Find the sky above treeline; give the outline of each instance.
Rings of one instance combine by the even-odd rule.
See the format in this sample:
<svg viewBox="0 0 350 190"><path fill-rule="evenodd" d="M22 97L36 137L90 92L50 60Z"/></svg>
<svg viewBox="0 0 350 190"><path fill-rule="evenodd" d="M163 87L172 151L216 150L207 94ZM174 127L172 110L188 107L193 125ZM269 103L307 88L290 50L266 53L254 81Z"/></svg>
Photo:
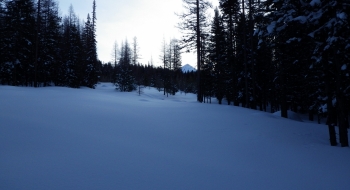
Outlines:
<svg viewBox="0 0 350 190"><path fill-rule="evenodd" d="M181 39L181 33L176 27L180 20L176 14L184 12L182 0L100 0L96 0L97 10L97 39L98 55L100 60L105 63L112 61L112 52L115 40L120 45L122 41L128 40L129 44L132 44L132 40L136 36L139 44L141 57L139 63L146 64L152 60L155 66L161 66L160 55L163 39L167 42L174 38ZM58 0L60 10L63 15L67 15L70 5L72 5L77 16L82 20L86 20L87 14L92 12L92 4L93 0ZM183 61L183 65L188 64L196 67L196 57L194 53L186 53L182 55ZM218 6L218 0L211 0L214 7Z"/></svg>

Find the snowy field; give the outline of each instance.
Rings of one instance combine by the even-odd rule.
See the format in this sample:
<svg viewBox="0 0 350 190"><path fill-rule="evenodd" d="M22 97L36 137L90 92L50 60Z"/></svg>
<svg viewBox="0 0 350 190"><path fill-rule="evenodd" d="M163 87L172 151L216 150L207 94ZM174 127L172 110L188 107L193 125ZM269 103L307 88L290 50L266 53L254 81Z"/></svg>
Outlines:
<svg viewBox="0 0 350 190"><path fill-rule="evenodd" d="M195 95L181 94L167 98L154 89L144 89L144 94L138 96L135 92L123 93L116 91L112 84L102 83L94 90L85 88L73 89L59 87L33 88L0 86L0 190L22 189L31 190L76 190L80 189L123 190L133 189L140 190L146 189L159 190L183 189L196 190L238 190L242 189L295 190L335 190L350 189L350 148L329 147L327 126L280 118L273 114L225 105L207 104L197 104Z"/></svg>

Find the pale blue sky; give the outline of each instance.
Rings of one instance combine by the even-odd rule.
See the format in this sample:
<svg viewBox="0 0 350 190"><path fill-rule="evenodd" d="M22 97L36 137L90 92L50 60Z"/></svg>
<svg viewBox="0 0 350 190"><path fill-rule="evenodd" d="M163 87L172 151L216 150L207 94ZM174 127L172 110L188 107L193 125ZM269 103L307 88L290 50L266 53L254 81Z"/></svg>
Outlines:
<svg viewBox="0 0 350 190"><path fill-rule="evenodd" d="M180 13L183 11L182 4L182 0L96 0L97 8L97 27L98 55L100 60L104 62L108 62L112 60L112 53L113 45L116 40L119 44L127 38L130 44L135 35L139 41L140 51L142 58L138 61L145 64L153 57L153 61L156 66L160 65L160 61L159 56L163 39L164 37L168 42L172 37L180 38L181 34L177 28L175 27L179 21L178 17L175 14L175 12ZM80 18L86 20L87 14L92 12L92 4L93 0L57 0L61 11L62 15L66 15L71 4L72 4L75 12ZM183 54L183 64L189 64L195 66L195 54L191 53L187 54ZM217 6L219 0L212 0L213 5Z"/></svg>

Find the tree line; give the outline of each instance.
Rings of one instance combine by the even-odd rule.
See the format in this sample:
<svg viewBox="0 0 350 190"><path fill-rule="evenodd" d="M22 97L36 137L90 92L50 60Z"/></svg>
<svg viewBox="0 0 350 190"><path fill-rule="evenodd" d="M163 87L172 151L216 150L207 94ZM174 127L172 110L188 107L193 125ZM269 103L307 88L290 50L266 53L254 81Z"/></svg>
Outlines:
<svg viewBox="0 0 350 190"><path fill-rule="evenodd" d="M178 92L185 93L196 93L196 72L183 72L179 70L175 72L171 70L165 69L161 66L156 66L149 64L141 64L139 63L135 65L131 64L128 66L130 74L128 77L130 76L132 83L123 83L126 84L132 84L132 91L142 89L146 87L154 87L160 92L165 93L166 96L173 95ZM111 62L103 64L101 70L101 82L111 82L116 85L117 90L123 91L123 88L120 88L119 85L122 81L117 81L117 77L121 75L115 74L121 71L120 66L115 67ZM172 88L166 87L170 83L164 82L171 77L172 79ZM130 90L126 89L124 92Z"/></svg>
<svg viewBox="0 0 350 190"><path fill-rule="evenodd" d="M114 63L110 69L110 64L103 64L98 60L96 44L96 2L93 0L92 13L87 15L86 21L80 20L74 11L73 6L69 7L68 14L63 17L60 16L58 4L56 0L0 0L0 84L19 86L64 86L76 88L83 86L94 88L98 81L111 81L115 83L117 88L122 91L130 91L141 85L150 85L164 90L165 94L174 94L180 89L187 92L195 92L190 79L186 80L189 84L185 85L177 78L192 78L190 73L186 74L180 73L181 63L181 55L178 41L174 39L167 43L163 43L162 61L163 67L145 67L137 62L140 57L138 49L137 38L132 39L134 43L130 46L127 40L123 42L121 48L114 46ZM113 76L109 77L111 72Z"/></svg>
<svg viewBox="0 0 350 190"><path fill-rule="evenodd" d="M97 83L101 64L98 60L97 56L96 39L96 4L94 0L92 8L92 15L88 14L85 22L80 20L75 14L72 5L67 16L60 17L58 5L55 0L38 0L35 2L32 0L1 0L0 8L0 84L20 86L32 86L36 87L53 85L77 88L81 86L86 86L92 88Z"/></svg>
<svg viewBox="0 0 350 190"><path fill-rule="evenodd" d="M161 62L161 66L155 67L152 60L147 64L142 64L138 62L141 56L139 52L138 42L136 37L133 38L133 43L130 45L127 39L121 43L120 49L115 41L112 53L113 61L102 66L101 73L101 81L114 83L117 89L123 92L128 92L148 86L157 88L159 91L163 91L165 96L174 95L179 91L187 93L196 93L196 87L195 89L196 81L195 72L182 72L182 67L181 50L179 41L175 39L170 40L169 42L163 41L161 50L161 54L159 58Z"/></svg>
<svg viewBox="0 0 350 190"><path fill-rule="evenodd" d="M349 1L323 0L219 0L219 7L215 9L215 16L210 21L207 13L212 6L207 0L183 0L186 11L178 15L182 19L178 26L183 32L182 47L197 52L197 63L199 70L197 74L197 98L200 103L207 97L215 96L220 104L224 98L229 104L267 111L268 107L273 112L280 110L283 117L288 117L287 109L297 112L309 113L309 119L313 120L316 114L327 117L331 145L337 145L335 126L339 126L339 139L341 146L348 146L348 136L347 132L350 101L350 84L349 69L350 41L349 18L350 6Z"/></svg>

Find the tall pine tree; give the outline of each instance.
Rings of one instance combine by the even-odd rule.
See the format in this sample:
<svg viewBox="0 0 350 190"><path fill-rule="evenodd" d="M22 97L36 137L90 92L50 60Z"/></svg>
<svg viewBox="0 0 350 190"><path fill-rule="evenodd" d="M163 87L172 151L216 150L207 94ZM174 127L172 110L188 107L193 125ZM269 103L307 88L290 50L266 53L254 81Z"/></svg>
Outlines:
<svg viewBox="0 0 350 190"><path fill-rule="evenodd" d="M201 43L203 28L207 26L207 22L206 13L207 9L212 6L208 1L204 0L183 0L184 6L187 12L180 15L179 16L182 21L179 25L179 28L183 31L184 35L182 40L185 47L187 47L189 51L195 49L197 52L197 101L203 102L203 85L201 81L201 70L202 66L201 64L202 60L201 56L203 52L201 51L203 43Z"/></svg>
<svg viewBox="0 0 350 190"><path fill-rule="evenodd" d="M220 14L218 9L215 9L215 13L212 25L210 41L210 45L209 56L210 62L213 66L212 67L213 76L214 80L214 90L215 96L218 100L220 105L224 97L228 89L228 80L229 68L227 64L227 44L226 37L223 20Z"/></svg>
<svg viewBox="0 0 350 190"><path fill-rule="evenodd" d="M62 85L71 87L75 88L79 88L81 84L82 77L81 72L82 66L81 68L82 62L82 48L81 39L80 26L78 17L74 14L73 6L71 6L69 10L69 15L65 17L63 24L63 40L62 52L63 54L62 65L60 68L60 76L62 83Z"/></svg>
<svg viewBox="0 0 350 190"><path fill-rule="evenodd" d="M1 72L2 74L4 84L5 83L13 85L19 85L32 86L34 79L34 58L35 32L35 15L34 2L31 0L23 0L19 1L18 0L14 1L6 1L5 6L5 10L3 23L4 23L3 27L2 40L4 50L2 60L3 60Z"/></svg>
<svg viewBox="0 0 350 190"><path fill-rule="evenodd" d="M117 68L117 72L115 82L117 89L123 92L128 92L132 91L136 89L135 84L135 78L133 77L133 73L131 68L132 58L131 53L132 55L132 51L129 44L127 40L122 44L120 59L119 64Z"/></svg>

